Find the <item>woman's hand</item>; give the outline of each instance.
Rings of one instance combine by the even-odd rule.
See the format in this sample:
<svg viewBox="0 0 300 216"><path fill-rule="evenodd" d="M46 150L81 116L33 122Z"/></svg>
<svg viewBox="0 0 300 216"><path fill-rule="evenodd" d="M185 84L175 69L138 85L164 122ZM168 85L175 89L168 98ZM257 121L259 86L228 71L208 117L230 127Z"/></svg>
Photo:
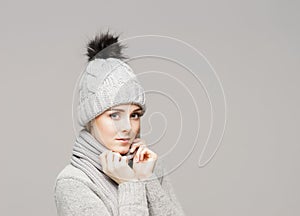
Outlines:
<svg viewBox="0 0 300 216"><path fill-rule="evenodd" d="M114 152L108 150L104 152L99 156L103 171L106 174L116 182L119 184L124 182L131 181L138 181L138 177L136 176L134 171L132 170L128 164L128 160L126 156L121 156L120 153Z"/></svg>
<svg viewBox="0 0 300 216"><path fill-rule="evenodd" d="M138 148L133 160L133 169L139 180L143 180L149 178L152 174L158 157L157 154L152 151L148 148L147 147L145 141L139 138L136 138L133 142L133 143L131 147L130 152L133 152Z"/></svg>

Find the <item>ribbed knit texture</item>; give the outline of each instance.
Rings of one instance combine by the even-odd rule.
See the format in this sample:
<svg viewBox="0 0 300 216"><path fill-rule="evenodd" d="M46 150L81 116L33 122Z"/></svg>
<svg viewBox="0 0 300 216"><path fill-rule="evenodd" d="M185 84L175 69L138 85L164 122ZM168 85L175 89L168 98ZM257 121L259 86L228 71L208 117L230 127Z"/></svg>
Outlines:
<svg viewBox="0 0 300 216"><path fill-rule="evenodd" d="M100 154L106 150L108 150L104 145L97 140L94 136L84 129L82 129L79 133L76 139L74 144L73 149L71 160L71 164L81 170L93 181L96 186L102 190L106 198L105 200L107 206L110 210L113 215L118 215L114 207L117 205L118 201L116 198L117 196L117 189L112 185L118 185L112 179L103 173L101 164L99 158ZM112 184L106 184L106 182L110 182Z"/></svg>
<svg viewBox="0 0 300 216"><path fill-rule="evenodd" d="M118 216L183 216L185 215L177 199L169 179L168 176L163 176L162 166L158 163L155 168L155 174L153 175L162 176L159 178L151 179L147 181L127 182L122 183L118 186L112 185L118 191L117 195L111 193L111 197L107 198L103 191L92 182L87 175L77 168L70 164L65 167L59 174L56 180L54 191L55 202L58 216L112 216L113 214L107 203L109 203L112 198L118 200L118 204L114 208L113 212L118 212ZM102 181L108 184L112 183L108 181Z"/></svg>
<svg viewBox="0 0 300 216"><path fill-rule="evenodd" d="M158 159L152 175L149 179L142 181L126 182L119 184L115 182L102 171L102 167L98 156L104 151L108 149L96 139L86 130L82 129L77 137L73 148L73 152L70 163L61 171L56 180L55 187L55 199L57 210L59 216L67 216L76 215L80 216L101 215L113 216L142 215L184 215L179 203L177 201L171 185L166 177L163 176L163 169Z"/></svg>
<svg viewBox="0 0 300 216"><path fill-rule="evenodd" d="M144 111L146 110L144 89L142 87L136 76L127 63L115 58L110 58L106 59L96 59L89 62L80 80L78 88L79 93L78 116L78 121L81 126L85 126L88 122L109 108L121 104L132 103L140 106Z"/></svg>

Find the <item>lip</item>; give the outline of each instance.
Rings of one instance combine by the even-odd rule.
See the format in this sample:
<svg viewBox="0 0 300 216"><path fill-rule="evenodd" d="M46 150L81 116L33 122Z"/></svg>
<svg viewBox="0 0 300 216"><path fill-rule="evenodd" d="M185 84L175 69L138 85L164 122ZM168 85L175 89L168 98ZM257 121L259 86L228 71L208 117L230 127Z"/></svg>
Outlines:
<svg viewBox="0 0 300 216"><path fill-rule="evenodd" d="M118 139L115 139L123 144L128 144L130 140L130 138L116 138Z"/></svg>

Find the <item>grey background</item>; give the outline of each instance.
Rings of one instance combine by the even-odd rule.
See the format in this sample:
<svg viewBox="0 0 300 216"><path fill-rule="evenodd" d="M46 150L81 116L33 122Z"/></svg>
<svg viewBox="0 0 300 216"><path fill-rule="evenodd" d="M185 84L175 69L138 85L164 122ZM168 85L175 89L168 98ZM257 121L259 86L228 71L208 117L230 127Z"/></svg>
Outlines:
<svg viewBox="0 0 300 216"><path fill-rule="evenodd" d="M89 38L102 29L110 29L115 32L123 32L122 38L146 34L166 35L184 40L203 53L214 67L220 78L227 97L228 111L228 123L221 147L209 165L201 169L197 166L201 145L197 146L190 156L171 176L176 193L187 215L300 215L299 158L299 68L299 30L299 1L172 1L130 1L114 3L107 1L32 1L1 1L0 13L1 33L0 47L1 67L0 90L1 106L1 196L1 215L56 215L53 197L53 186L56 176L69 160L74 139L72 116L72 100L74 84L85 66L85 44Z"/></svg>

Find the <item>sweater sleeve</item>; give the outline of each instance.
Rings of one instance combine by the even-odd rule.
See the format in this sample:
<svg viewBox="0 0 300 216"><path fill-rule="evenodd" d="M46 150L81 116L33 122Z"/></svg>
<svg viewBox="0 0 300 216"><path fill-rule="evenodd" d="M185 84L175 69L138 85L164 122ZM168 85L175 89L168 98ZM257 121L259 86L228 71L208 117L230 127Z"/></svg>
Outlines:
<svg viewBox="0 0 300 216"><path fill-rule="evenodd" d="M86 185L82 182L69 178L64 178L57 181L55 189L55 199L57 210L58 216L111 216L111 214L107 208L104 202ZM146 195L146 190L144 182L127 182L119 185L118 191L119 211L119 216L138 215L145 216L149 216Z"/></svg>
<svg viewBox="0 0 300 216"><path fill-rule="evenodd" d="M146 191L145 182L139 181L135 182L126 182L119 184L118 189L119 195L118 200L119 198L119 209L120 215L125 216L149 216L147 199L146 196Z"/></svg>
<svg viewBox="0 0 300 216"><path fill-rule="evenodd" d="M149 212L151 216L184 216L185 214L179 202L178 201L169 177L167 176L163 176L161 182L159 180L154 173L149 180L146 180L146 194L149 208Z"/></svg>
<svg viewBox="0 0 300 216"><path fill-rule="evenodd" d="M110 214L102 200L87 186L83 183L79 181L69 178L64 178L57 181L55 189L55 199L57 210L58 216L92 216L90 215L99 216L110 216Z"/></svg>

